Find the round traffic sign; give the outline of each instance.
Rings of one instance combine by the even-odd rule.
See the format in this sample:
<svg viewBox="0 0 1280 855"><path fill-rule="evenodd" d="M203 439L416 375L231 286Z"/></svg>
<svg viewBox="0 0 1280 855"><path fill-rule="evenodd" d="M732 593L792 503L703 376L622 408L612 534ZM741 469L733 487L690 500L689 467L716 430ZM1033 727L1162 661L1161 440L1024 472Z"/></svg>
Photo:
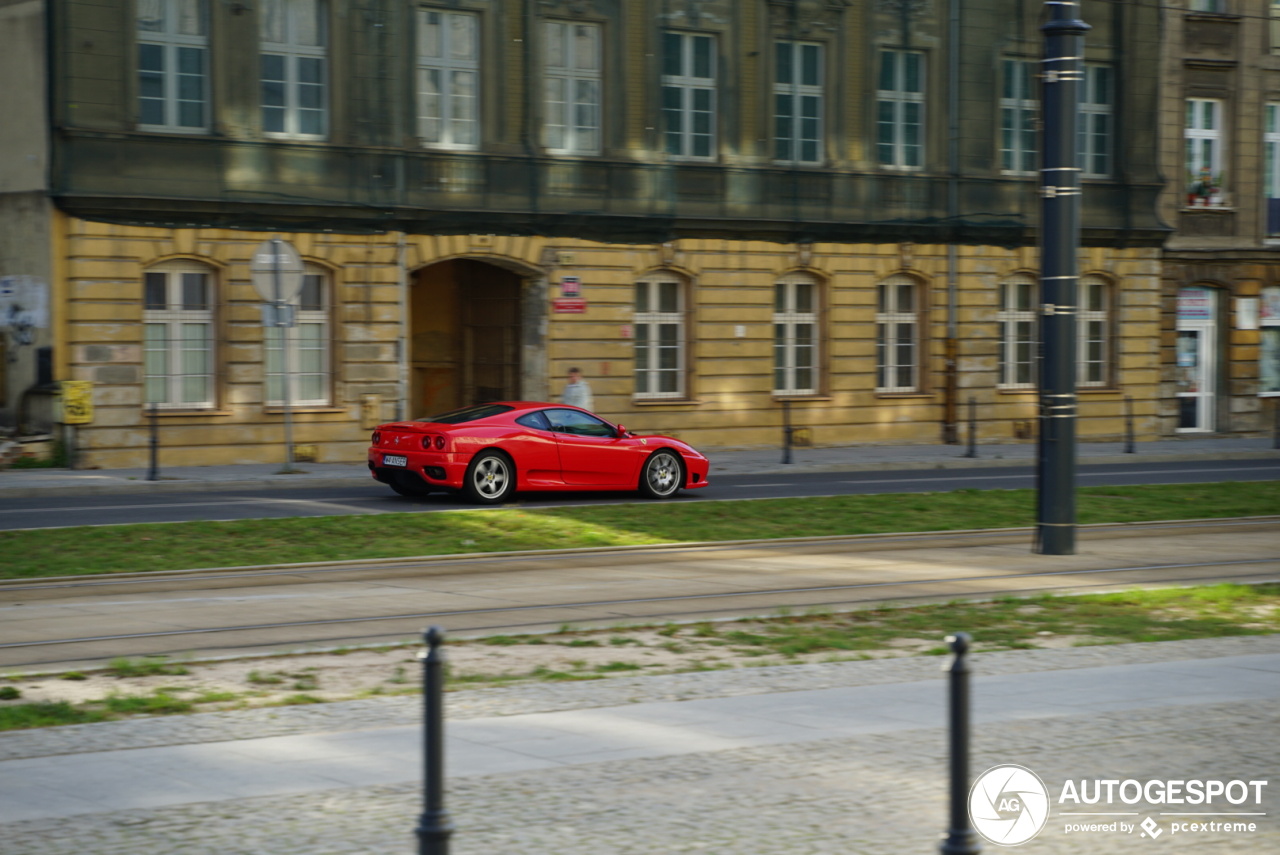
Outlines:
<svg viewBox="0 0 1280 855"><path fill-rule="evenodd" d="M270 239L261 243L254 251L250 267L252 284L265 302L292 302L302 289L304 265L297 251L289 241L281 239Z"/></svg>

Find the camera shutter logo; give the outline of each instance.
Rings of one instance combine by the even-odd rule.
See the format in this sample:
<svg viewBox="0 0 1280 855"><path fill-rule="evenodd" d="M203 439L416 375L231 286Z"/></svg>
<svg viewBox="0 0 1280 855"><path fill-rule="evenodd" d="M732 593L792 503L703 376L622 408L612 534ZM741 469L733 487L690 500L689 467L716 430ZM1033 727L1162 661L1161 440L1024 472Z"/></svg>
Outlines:
<svg viewBox="0 0 1280 855"><path fill-rule="evenodd" d="M997 845L1012 846L1024 843L1032 839L1043 829L1048 817L1050 800L1046 786L1036 774L1025 767L1010 764L993 767L978 777L971 790L969 800L970 817L975 830L985 839Z"/></svg>

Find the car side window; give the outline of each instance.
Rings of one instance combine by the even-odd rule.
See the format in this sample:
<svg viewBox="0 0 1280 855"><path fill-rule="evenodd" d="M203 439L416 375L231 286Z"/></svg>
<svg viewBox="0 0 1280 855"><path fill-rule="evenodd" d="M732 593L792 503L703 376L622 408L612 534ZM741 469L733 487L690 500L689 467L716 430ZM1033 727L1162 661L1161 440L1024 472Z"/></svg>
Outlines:
<svg viewBox="0 0 1280 855"><path fill-rule="evenodd" d="M587 413L575 410L559 409L544 410L551 424L551 430L576 435L602 437L616 437L616 431L611 425Z"/></svg>
<svg viewBox="0 0 1280 855"><path fill-rule="evenodd" d="M526 414L517 418L516 422L526 427L532 428L545 431L549 431L553 429L542 411L535 412Z"/></svg>

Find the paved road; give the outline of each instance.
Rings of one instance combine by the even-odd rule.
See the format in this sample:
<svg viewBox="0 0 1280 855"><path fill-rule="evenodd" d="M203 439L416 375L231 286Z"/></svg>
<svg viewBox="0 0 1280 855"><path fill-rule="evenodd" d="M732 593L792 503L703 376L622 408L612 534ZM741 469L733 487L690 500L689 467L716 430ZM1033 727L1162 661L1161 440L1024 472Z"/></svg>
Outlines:
<svg viewBox="0 0 1280 855"><path fill-rule="evenodd" d="M460 855L647 855L697 852L718 855L891 855L934 852L946 822L945 684L936 658L915 658L615 679L588 684L531 685L498 691L464 691L448 696L449 811L457 828L450 850ZM383 698L327 706L223 713L0 734L0 809L3 850L32 855L132 855L167 852L228 855L387 855L412 851L420 803L416 698ZM1135 851L1258 853L1280 851L1280 783L1272 779L1280 763L1280 638L1271 637L975 654L973 770L1014 762L1035 770L1051 792L1050 819L1027 853L1127 855ZM1259 804L1214 804L1213 810L1255 815L1198 819L1252 821L1255 830L1207 838L1173 833L1169 806L1144 802L1107 806L1132 826L1149 817L1162 829L1160 840L1139 839L1138 832L1065 832L1073 806L1055 802L1066 780L1268 780Z"/></svg>
<svg viewBox="0 0 1280 855"><path fill-rule="evenodd" d="M0 583L0 670L69 669L100 664L111 657L156 654L216 655L400 641L413 638L428 623L440 623L453 633L486 634L548 630L564 625L601 626L767 614L781 608L852 608L885 601L941 600L1012 593L1214 581L1280 578L1280 519L1250 523L1083 528L1077 556L1033 555L1028 532L880 536L690 547L393 561L203 572Z"/></svg>
<svg viewBox="0 0 1280 855"><path fill-rule="evenodd" d="M248 519L440 511L471 507L455 497L442 494L414 500L398 497L387 488L371 481L367 485L318 487L314 491L269 487L212 493L198 487L187 492L168 491L161 495L69 495L64 493L17 497L0 497L0 530L126 523ZM718 475L707 488L682 493L676 501L778 498L809 496L1034 487L1034 471L1028 466L947 470L911 470L860 472L806 472ZM1280 458L1230 460L1102 464L1079 467L1079 482L1082 486L1280 480ZM528 494L521 497L523 506L539 507L640 501L634 493L612 494Z"/></svg>

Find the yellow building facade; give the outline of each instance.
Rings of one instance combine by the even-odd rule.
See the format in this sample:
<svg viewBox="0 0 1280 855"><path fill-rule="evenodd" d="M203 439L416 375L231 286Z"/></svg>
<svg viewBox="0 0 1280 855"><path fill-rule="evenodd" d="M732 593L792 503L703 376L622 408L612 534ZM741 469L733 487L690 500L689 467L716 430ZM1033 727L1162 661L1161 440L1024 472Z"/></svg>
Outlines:
<svg viewBox="0 0 1280 855"><path fill-rule="evenodd" d="M557 400L570 367L579 367L592 387L596 412L640 432L672 433L705 449L780 445L785 403L799 438L815 445L939 443L947 414L947 321L952 313L958 342L955 404L975 403L981 443L1011 442L1031 437L1037 415L1033 342L1021 334L1034 319L1035 249L959 246L950 261L946 245L798 243L702 239L631 245L558 238L463 235L284 233L114 225L55 214L54 300L61 306L55 360L58 376L93 383L94 421L75 433L82 465L111 468L146 465L151 420L155 421L164 465L202 465L280 461L285 445L284 377L289 375L293 440L302 456L322 462L360 462L373 424L500 398ZM1138 439L1155 437L1159 385L1160 271L1158 249L1095 247L1081 251L1082 309L1079 434L1082 440L1121 438L1126 396L1132 403ZM275 236L292 242L306 265L307 279L287 353L265 324L250 268L255 247Z"/></svg>

